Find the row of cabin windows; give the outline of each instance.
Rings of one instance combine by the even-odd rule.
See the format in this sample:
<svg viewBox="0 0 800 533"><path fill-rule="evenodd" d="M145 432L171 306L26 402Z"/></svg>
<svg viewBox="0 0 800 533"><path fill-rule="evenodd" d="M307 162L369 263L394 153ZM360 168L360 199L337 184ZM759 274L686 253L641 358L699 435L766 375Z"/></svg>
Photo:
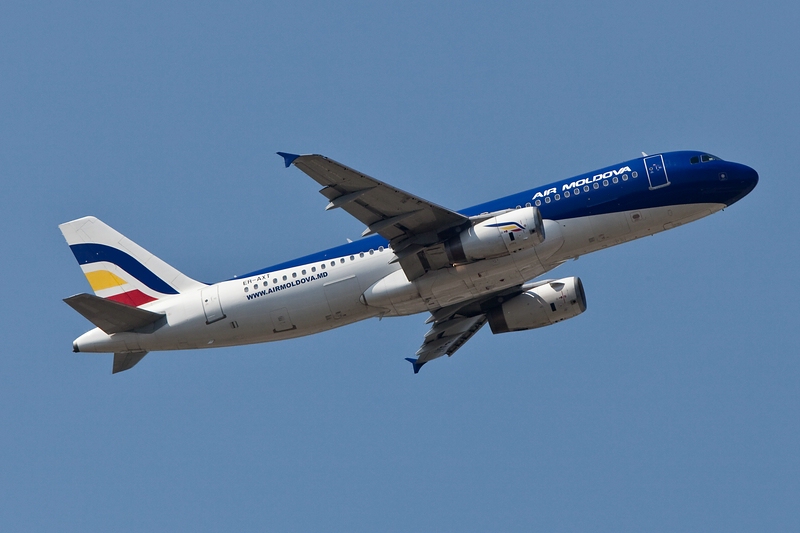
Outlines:
<svg viewBox="0 0 800 533"><path fill-rule="evenodd" d="M581 188L575 188L571 193L577 196L581 193ZM619 178L615 175L610 181L614 184L619 183ZM563 191L563 198L569 198L571 194L570 191ZM605 178L602 182L602 186L605 187L609 186L609 180ZM561 200L561 194L556 193L553 197L555 201ZM592 188L596 190L600 188L600 184L596 182L592 184ZM583 192L590 192L590 186L588 185L583 185ZM551 197L547 195L544 199L544 203L551 203ZM542 205L542 200L538 199L534 202L537 207ZM627 173L622 175L622 181L627 181L629 178ZM634 178L638 178L638 172L634 171L630 174Z"/></svg>
<svg viewBox="0 0 800 533"><path fill-rule="evenodd" d="M320 263L319 269L326 270L327 266L326 263ZM310 270L312 274L317 272L317 266L312 266ZM298 272L292 272L290 276L294 279L298 277ZM306 269L302 269L299 275L307 275L308 273ZM330 267L334 267L336 264L336 260L330 260ZM372 256L375 252L375 249L371 249L366 253ZM346 261L345 257L339 259L340 264L344 264ZM359 258L364 258L366 254L362 252L358 254ZM348 260L354 261L356 256L354 255L350 255ZM252 286L255 291L259 288L259 284L257 283ZM288 281L288 276L283 274L282 279L284 281ZM386 249L382 246L380 246L377 251L382 252ZM273 278L272 283L277 284L279 280L277 278ZM243 292L249 292L249 287L245 287ZM263 283L263 287L267 287L267 283Z"/></svg>

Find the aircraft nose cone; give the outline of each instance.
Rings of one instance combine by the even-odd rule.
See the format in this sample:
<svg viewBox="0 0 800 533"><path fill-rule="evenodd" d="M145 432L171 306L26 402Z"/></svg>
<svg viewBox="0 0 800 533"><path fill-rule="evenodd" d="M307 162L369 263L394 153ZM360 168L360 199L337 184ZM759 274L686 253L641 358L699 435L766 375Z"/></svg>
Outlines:
<svg viewBox="0 0 800 533"><path fill-rule="evenodd" d="M728 170L725 174L728 182L731 195L725 203L729 206L738 201L751 192L756 186L759 180L758 173L752 168L742 164L734 163ZM719 177L722 179L722 175Z"/></svg>
<svg viewBox="0 0 800 533"><path fill-rule="evenodd" d="M759 179L758 173L753 168L743 165L741 166L743 167L742 174L742 181L749 186L745 194L746 194L753 190L758 183Z"/></svg>
<svg viewBox="0 0 800 533"><path fill-rule="evenodd" d="M738 167L734 175L737 178L741 185L741 194L738 198L744 197L752 191L758 183L759 179L758 173L752 168L745 165L737 165Z"/></svg>

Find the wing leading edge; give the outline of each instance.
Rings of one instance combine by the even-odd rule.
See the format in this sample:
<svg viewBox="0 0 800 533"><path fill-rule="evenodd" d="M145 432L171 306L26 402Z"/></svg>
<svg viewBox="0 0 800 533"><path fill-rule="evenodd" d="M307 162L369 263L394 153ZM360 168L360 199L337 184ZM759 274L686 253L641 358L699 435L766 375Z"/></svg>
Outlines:
<svg viewBox="0 0 800 533"><path fill-rule="evenodd" d="M415 279L423 274L425 270L420 268L414 256L426 247L440 243L470 225L470 218L406 192L321 155L298 155L278 152L284 159L286 166L294 165L322 186L321 192L329 201L326 209L341 208L367 226L362 236L378 234L387 239L409 279Z"/></svg>

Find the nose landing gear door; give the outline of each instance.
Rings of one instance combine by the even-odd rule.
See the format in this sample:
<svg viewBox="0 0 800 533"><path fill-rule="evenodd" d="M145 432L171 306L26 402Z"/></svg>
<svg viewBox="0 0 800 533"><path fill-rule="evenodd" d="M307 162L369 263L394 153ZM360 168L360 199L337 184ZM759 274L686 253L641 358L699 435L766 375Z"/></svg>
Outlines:
<svg viewBox="0 0 800 533"><path fill-rule="evenodd" d="M210 324L226 317L222 309L219 297L219 287L215 285L201 290L201 298L206 319L206 324Z"/></svg>
<svg viewBox="0 0 800 533"><path fill-rule="evenodd" d="M644 163L647 173L650 185L649 189L652 190L668 186L670 183L666 171L664 161L662 155L655 155L644 158Z"/></svg>

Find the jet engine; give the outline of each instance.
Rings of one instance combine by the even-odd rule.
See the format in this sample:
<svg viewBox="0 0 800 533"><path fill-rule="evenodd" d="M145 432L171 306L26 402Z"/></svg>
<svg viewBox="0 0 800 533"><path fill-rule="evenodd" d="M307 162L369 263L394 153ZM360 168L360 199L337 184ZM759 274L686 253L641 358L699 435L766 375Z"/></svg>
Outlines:
<svg viewBox="0 0 800 533"><path fill-rule="evenodd" d="M446 255L452 264L465 263L477 260L508 255L537 245L543 242L545 238L543 222L538 207L527 207L510 211L477 223L457 236L448 240L445 244Z"/></svg>
<svg viewBox="0 0 800 533"><path fill-rule="evenodd" d="M489 325L494 334L532 329L547 326L577 316L586 310L586 301L582 281L576 277L571 277L548 282L524 292L490 310L487 314Z"/></svg>

